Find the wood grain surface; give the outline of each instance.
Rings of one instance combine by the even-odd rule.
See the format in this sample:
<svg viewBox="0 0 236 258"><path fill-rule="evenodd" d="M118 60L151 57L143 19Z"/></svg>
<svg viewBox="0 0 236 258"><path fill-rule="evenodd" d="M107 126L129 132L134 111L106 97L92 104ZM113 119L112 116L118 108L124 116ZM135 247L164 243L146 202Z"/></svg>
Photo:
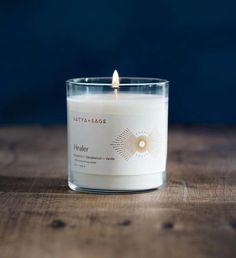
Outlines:
<svg viewBox="0 0 236 258"><path fill-rule="evenodd" d="M169 133L168 186L160 190L140 194L102 195L76 193L67 188L66 127L13 126L0 128L0 258L62 258L66 257L75 258L97 258L120 257L141 258L152 257L177 258L214 257L218 258L236 257L236 127L211 127L201 126L175 127L171 128Z"/></svg>

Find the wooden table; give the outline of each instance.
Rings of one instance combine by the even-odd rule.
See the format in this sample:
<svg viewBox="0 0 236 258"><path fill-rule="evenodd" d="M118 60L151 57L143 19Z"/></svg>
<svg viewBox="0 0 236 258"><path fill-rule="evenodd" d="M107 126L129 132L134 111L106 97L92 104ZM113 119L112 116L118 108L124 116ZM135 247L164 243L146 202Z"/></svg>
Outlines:
<svg viewBox="0 0 236 258"><path fill-rule="evenodd" d="M119 258L174 257L186 258L203 257L217 257L221 258L236 257L236 127L174 127L169 130L168 186L161 190L139 194L110 195L80 194L69 190L67 186L66 133L66 127L40 127L36 126L22 127L0 127L0 258L48 258L57 257L82 258L86 257L97 258L115 257Z"/></svg>

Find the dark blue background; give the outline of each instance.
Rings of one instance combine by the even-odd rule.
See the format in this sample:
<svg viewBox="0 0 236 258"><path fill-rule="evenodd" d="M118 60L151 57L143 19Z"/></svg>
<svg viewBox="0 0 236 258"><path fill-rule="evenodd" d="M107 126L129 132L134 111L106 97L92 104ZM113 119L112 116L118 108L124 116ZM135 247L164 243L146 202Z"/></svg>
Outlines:
<svg viewBox="0 0 236 258"><path fill-rule="evenodd" d="M121 76L147 76L165 78L170 80L170 122L175 123L236 123L236 78L236 1L195 1L159 0L153 1L117 0L83 1L75 0L21 1L1 0L0 7L0 123L62 123L66 121L65 89L65 79L84 76L110 76L116 67Z"/></svg>

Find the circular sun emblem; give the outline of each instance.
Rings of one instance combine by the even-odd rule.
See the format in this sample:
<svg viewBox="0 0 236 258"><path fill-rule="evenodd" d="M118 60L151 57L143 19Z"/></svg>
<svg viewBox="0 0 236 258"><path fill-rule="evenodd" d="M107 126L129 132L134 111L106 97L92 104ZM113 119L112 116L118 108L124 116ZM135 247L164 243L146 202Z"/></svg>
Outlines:
<svg viewBox="0 0 236 258"><path fill-rule="evenodd" d="M150 133L145 135L144 132L138 132L135 134L131 132L127 127L121 134L117 136L111 144L111 146L115 149L117 153L127 161L133 156L135 155L138 157L144 157L149 154L153 156L153 157L157 155L159 150L160 142L157 130L154 128Z"/></svg>
<svg viewBox="0 0 236 258"><path fill-rule="evenodd" d="M139 153L146 152L148 149L148 140L147 136L142 135L136 138L136 151L141 152Z"/></svg>

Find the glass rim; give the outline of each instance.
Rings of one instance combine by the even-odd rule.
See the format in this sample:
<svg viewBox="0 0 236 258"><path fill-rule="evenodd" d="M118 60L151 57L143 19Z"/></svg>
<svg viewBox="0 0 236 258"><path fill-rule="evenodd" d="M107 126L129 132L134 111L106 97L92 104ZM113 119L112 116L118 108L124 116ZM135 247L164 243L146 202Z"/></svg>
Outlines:
<svg viewBox="0 0 236 258"><path fill-rule="evenodd" d="M169 81L165 79L144 77L120 77L119 80L120 80L119 87L128 86L132 87L136 86L164 86L169 84ZM112 87L112 77L82 77L80 78L74 78L66 80L66 83L70 85L85 86L100 86L102 87L107 86ZM127 82L125 81L130 81L132 82Z"/></svg>

